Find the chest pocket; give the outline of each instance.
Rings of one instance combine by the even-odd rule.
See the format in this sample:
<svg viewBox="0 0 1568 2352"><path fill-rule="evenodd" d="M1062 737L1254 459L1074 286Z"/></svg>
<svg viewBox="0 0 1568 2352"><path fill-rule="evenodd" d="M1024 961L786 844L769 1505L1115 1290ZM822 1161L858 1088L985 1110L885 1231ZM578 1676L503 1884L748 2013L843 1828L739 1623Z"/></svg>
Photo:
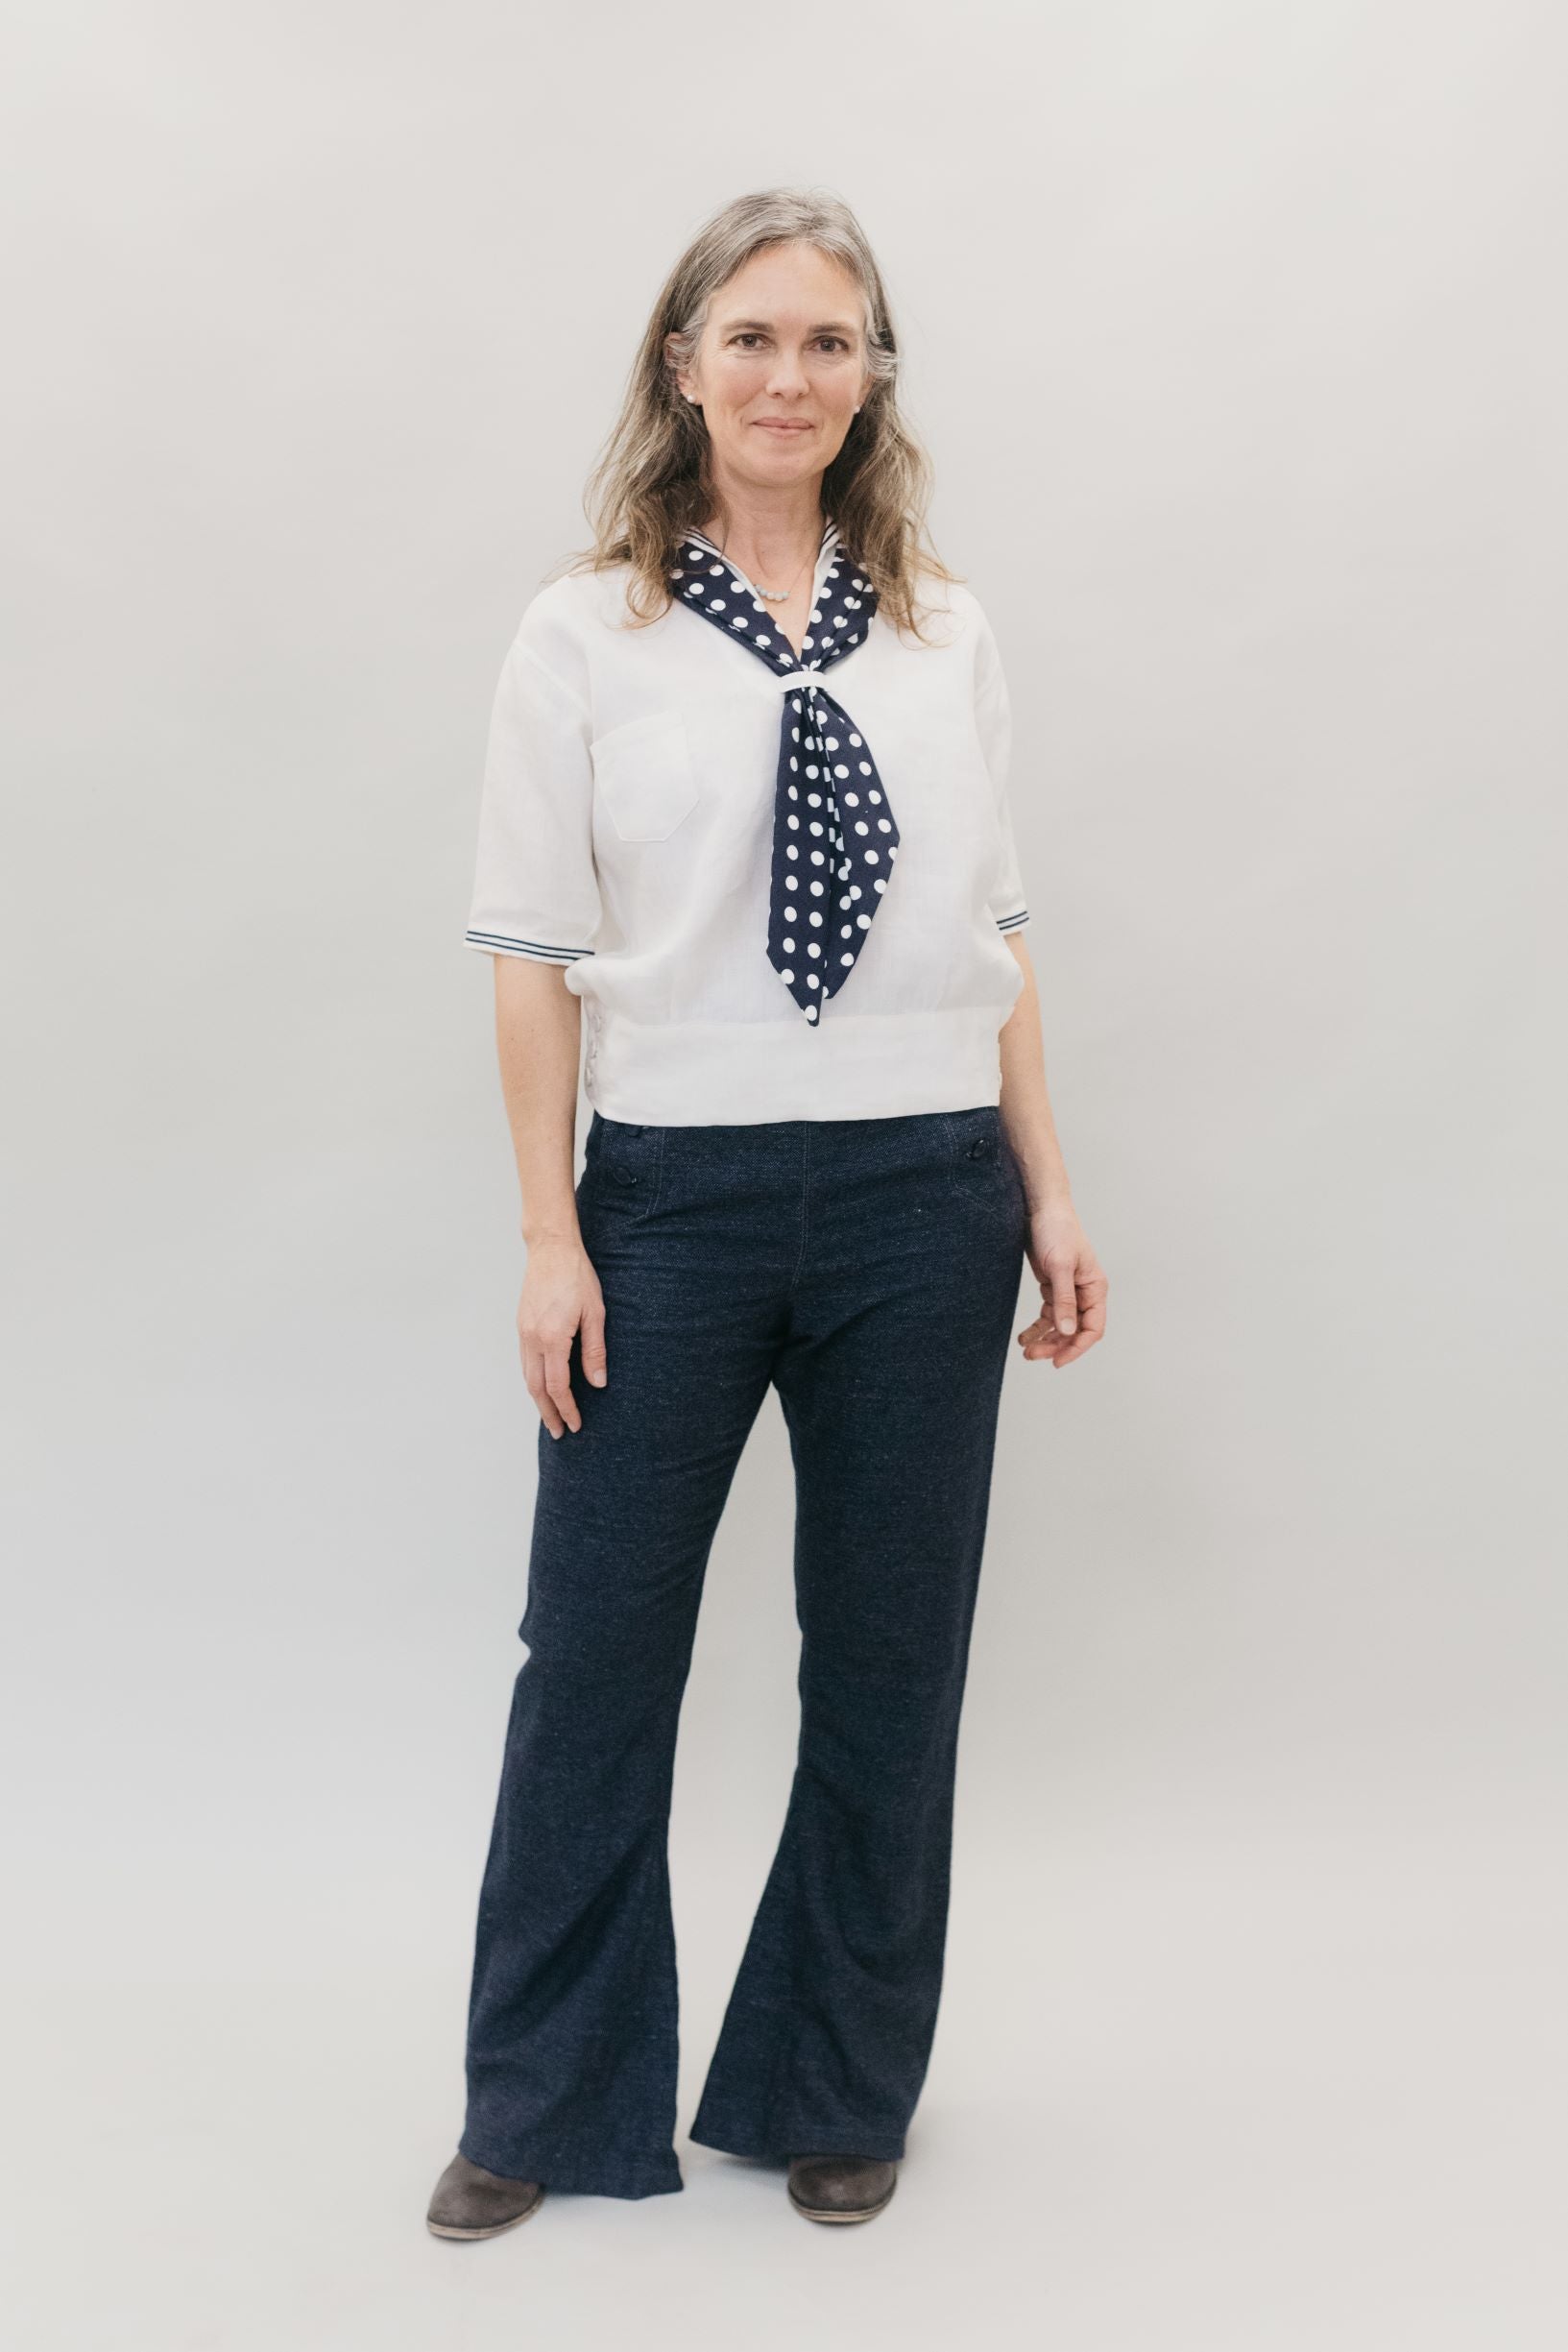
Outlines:
<svg viewBox="0 0 1568 2352"><path fill-rule="evenodd" d="M663 711L622 723L593 740L590 746L595 784L617 836L630 842L661 840L672 834L697 804L699 789L684 716L679 711Z"/></svg>

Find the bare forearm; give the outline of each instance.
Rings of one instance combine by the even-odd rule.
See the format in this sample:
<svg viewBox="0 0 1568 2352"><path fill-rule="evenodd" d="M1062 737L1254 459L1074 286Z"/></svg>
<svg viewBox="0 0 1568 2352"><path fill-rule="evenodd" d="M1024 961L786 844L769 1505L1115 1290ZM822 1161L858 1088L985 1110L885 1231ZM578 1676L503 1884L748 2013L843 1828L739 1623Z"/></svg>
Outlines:
<svg viewBox="0 0 1568 2352"><path fill-rule="evenodd" d="M1014 934L1007 942L1024 974L1025 984L1000 1035L1001 1081L1001 1112L1009 1144L1021 1169L1030 1210L1071 1204L1071 1187L1052 1115L1045 1073L1041 1015L1031 961L1022 936Z"/></svg>
<svg viewBox="0 0 1568 2352"><path fill-rule="evenodd" d="M551 1234L579 1238L573 1174L580 1048L581 1003L565 985L565 967L520 957L496 955L495 961L496 1038L503 1096L513 1144L521 1199L520 1232L526 1245Z"/></svg>

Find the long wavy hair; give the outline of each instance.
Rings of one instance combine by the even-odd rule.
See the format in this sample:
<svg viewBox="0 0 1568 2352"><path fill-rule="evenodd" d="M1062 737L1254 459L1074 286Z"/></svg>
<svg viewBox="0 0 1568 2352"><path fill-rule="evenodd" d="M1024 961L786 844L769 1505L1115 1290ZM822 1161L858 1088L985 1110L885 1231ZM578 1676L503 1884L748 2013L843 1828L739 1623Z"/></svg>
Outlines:
<svg viewBox="0 0 1568 2352"><path fill-rule="evenodd" d="M709 433L698 407L680 397L675 372L691 366L714 295L758 250L785 241L806 241L846 268L860 288L865 309L865 362L872 385L822 483L823 507L879 595L879 615L922 640L916 586L921 578L958 580L937 557L925 529L931 481L930 460L900 415L897 397L899 351L885 288L868 240L850 208L829 192L777 187L744 195L726 205L700 229L673 267L656 302L629 376L623 406L587 485L584 503L595 545L564 560L549 576L630 565L625 599L635 627L658 618L674 601L666 574L680 537L712 510Z"/></svg>

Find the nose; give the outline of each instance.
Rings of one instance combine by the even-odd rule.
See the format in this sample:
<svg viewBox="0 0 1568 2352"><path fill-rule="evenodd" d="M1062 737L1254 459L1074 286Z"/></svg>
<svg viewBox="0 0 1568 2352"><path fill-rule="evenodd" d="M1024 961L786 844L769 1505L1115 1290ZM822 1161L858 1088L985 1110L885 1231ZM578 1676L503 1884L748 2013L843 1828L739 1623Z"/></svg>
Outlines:
<svg viewBox="0 0 1568 2352"><path fill-rule="evenodd" d="M806 388L807 378L798 358L786 351L781 351L769 375L768 389L770 394L798 392Z"/></svg>

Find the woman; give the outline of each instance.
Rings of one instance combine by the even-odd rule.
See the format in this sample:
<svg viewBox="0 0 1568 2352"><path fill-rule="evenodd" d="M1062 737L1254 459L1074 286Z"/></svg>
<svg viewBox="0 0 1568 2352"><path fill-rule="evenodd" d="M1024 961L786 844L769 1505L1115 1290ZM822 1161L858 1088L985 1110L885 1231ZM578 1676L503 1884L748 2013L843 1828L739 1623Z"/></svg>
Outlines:
<svg viewBox="0 0 1568 2352"><path fill-rule="evenodd" d="M730 204L697 236L660 296L597 485L596 547L535 595L507 657L493 715L468 942L495 957L499 1055L523 1204L522 1368L542 1421L526 1614L477 1928L467 2042L467 2124L426 2216L438 2236L490 2237L536 2211L547 2188L636 2198L684 2187L674 2149L678 1993L666 1860L675 1734L708 1555L741 1448L771 1386L779 1392L794 1460L802 1729L789 1807L690 2133L703 2146L787 2162L791 2203L816 2221L861 2221L886 2207L930 2052L944 1956L957 1733L1006 1348L1026 1253L1043 1306L1018 1339L1025 1361L1070 1364L1101 1336L1107 1285L1076 1219L1048 1102L1007 793L1008 698L979 602L921 546L928 466L898 417L896 348L880 277L859 225L839 202L775 190ZM571 1182L582 1005L591 1119L582 1182Z"/></svg>

